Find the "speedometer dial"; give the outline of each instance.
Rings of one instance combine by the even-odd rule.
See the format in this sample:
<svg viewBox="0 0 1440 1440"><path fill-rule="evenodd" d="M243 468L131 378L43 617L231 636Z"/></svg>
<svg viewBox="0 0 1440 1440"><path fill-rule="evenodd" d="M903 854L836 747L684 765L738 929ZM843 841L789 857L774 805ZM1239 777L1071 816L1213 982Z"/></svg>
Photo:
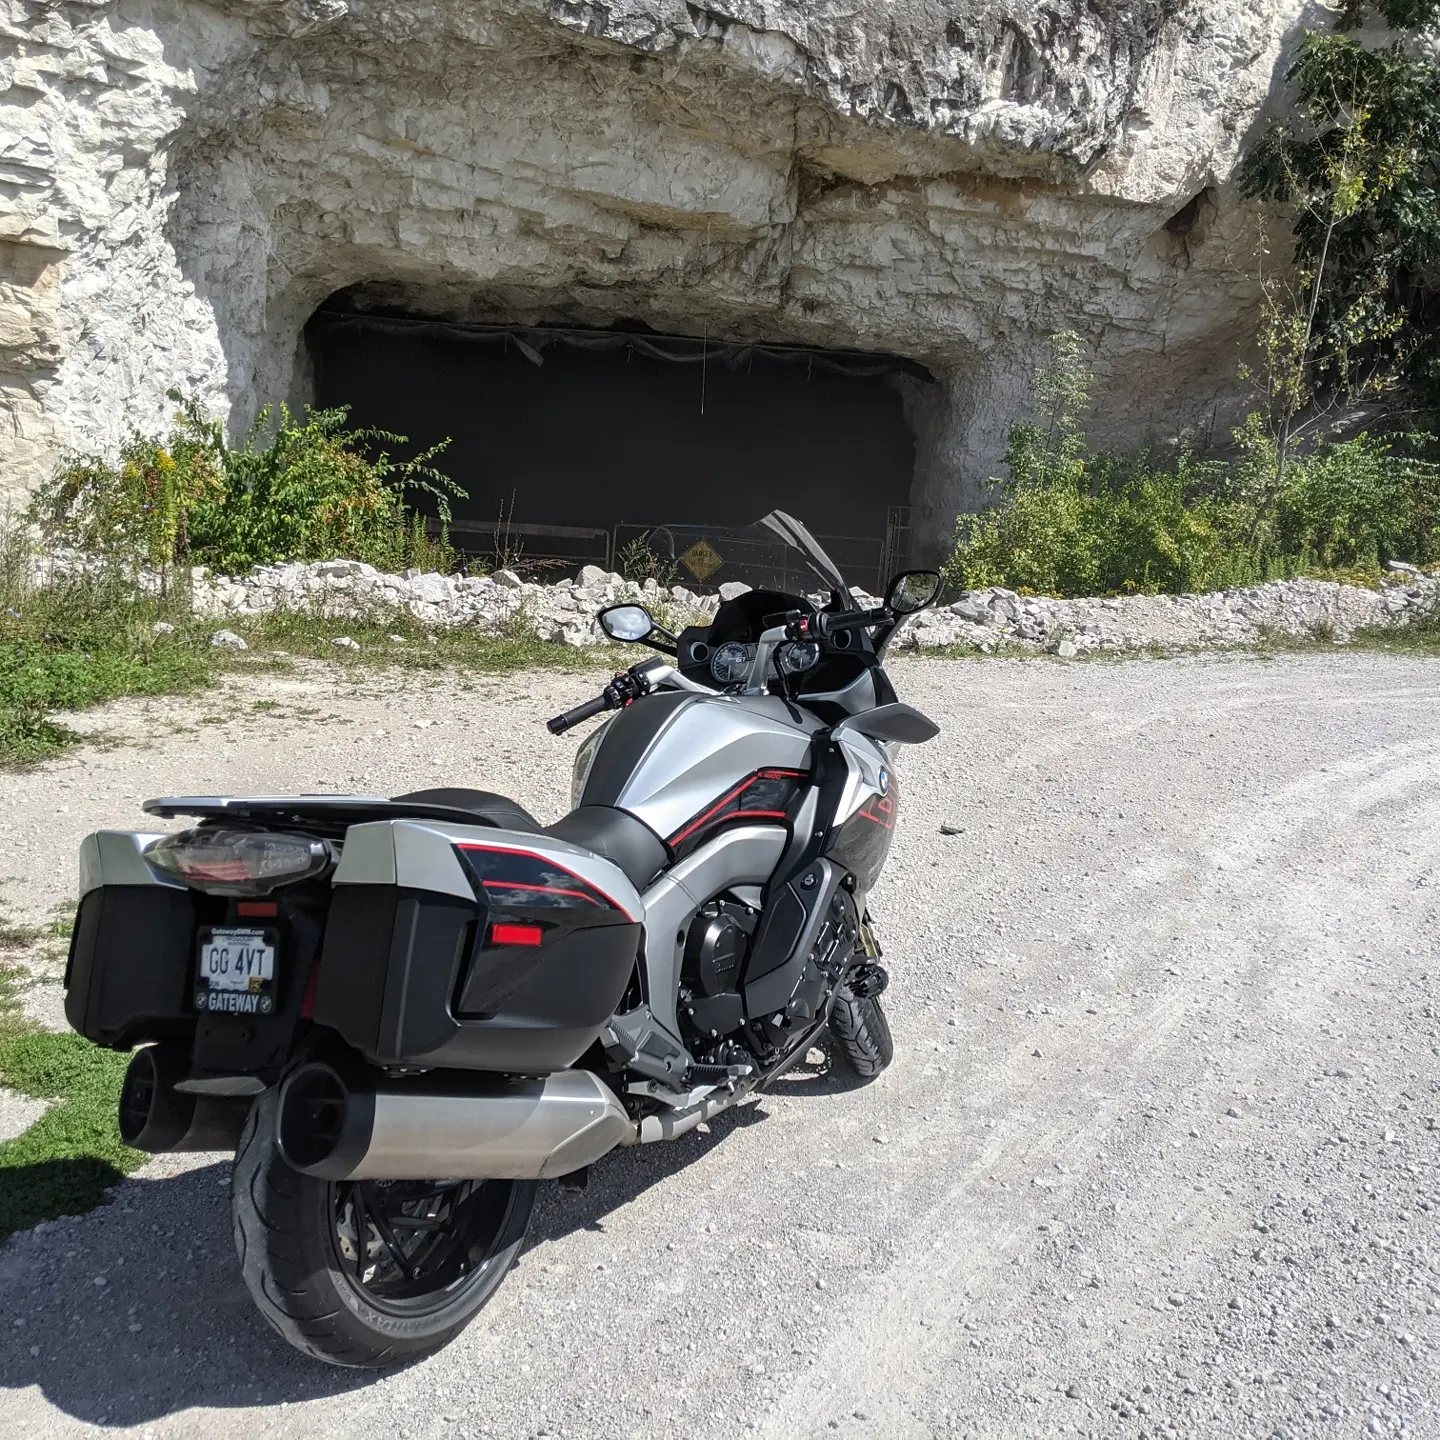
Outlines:
<svg viewBox="0 0 1440 1440"><path fill-rule="evenodd" d="M752 660L752 647L738 642L729 642L718 647L711 657L711 674L720 684L733 684L746 680Z"/></svg>
<svg viewBox="0 0 1440 1440"><path fill-rule="evenodd" d="M783 646L778 653L777 660L779 669L785 674L796 674L804 672L818 663L820 656L820 646L814 642L807 641L793 643Z"/></svg>

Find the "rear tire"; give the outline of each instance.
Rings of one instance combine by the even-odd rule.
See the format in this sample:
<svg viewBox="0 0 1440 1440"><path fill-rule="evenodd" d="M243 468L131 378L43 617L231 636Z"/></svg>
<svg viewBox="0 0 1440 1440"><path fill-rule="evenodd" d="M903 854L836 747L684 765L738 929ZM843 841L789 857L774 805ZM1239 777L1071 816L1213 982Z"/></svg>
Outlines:
<svg viewBox="0 0 1440 1440"><path fill-rule="evenodd" d="M232 1179L232 1216L236 1248L244 1280L261 1314L284 1339L309 1356L338 1366L376 1368L404 1363L439 1349L464 1327L493 1295L522 1247L536 1188L534 1181L330 1182L299 1174L282 1160L274 1139L279 1092L273 1087L256 1100L241 1137ZM405 1228L407 1203L411 1217L438 1210L456 1223ZM407 1273L396 1259L395 1243L415 1273ZM428 1279L425 1268L437 1254L442 1258Z"/></svg>
<svg viewBox="0 0 1440 1440"><path fill-rule="evenodd" d="M838 990L829 1020L830 1030L840 1054L855 1073L867 1080L878 1076L893 1060L894 1044L888 1022L878 998L856 996L843 984Z"/></svg>

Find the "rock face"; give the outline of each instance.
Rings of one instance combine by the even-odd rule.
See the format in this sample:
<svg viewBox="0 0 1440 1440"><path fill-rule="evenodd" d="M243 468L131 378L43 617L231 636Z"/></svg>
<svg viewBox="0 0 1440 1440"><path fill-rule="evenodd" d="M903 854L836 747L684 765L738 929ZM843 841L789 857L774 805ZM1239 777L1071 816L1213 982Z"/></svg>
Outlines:
<svg viewBox="0 0 1440 1440"><path fill-rule="evenodd" d="M67 0L0 0L0 486L19 493L49 471L59 448L111 449L129 428L163 426L171 385L199 395L241 433L266 401L307 399L310 381L301 328L320 302L351 286L358 302L444 318L593 324L641 320L663 331L884 351L925 365L937 383L902 380L917 451L912 510L921 553L932 550L996 468L1007 424L1052 331L1076 327L1093 344L1100 375L1097 438L1121 442L1227 421L1237 400L1235 370L1256 298L1242 261L1258 220L1228 186L1242 143L1265 103L1302 0L678 0Z"/></svg>
<svg viewBox="0 0 1440 1440"><path fill-rule="evenodd" d="M1249 646L1273 637L1350 642L1357 631L1402 627L1418 618L1434 616L1440 603L1440 579L1415 572L1378 590L1328 581L1294 579L1206 594L1070 599L1023 596L1002 588L966 593L948 607L922 613L900 633L899 648L921 649L952 648L1014 653L1043 650L1065 659L1090 652L1167 651Z"/></svg>

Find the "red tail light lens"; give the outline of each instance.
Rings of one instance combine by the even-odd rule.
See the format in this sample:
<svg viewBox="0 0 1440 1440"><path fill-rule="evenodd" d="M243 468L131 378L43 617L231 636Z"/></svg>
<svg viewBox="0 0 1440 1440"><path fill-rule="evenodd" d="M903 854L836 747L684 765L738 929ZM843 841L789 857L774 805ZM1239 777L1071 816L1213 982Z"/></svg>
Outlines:
<svg viewBox="0 0 1440 1440"><path fill-rule="evenodd" d="M544 932L540 925L496 922L490 926L489 943L493 946L514 945L532 947L537 947L543 944Z"/></svg>
<svg viewBox="0 0 1440 1440"><path fill-rule="evenodd" d="M144 852L147 863L206 893L230 896L266 895L275 889L323 873L330 865L333 857L326 842L301 836L280 833L199 827L154 841Z"/></svg>

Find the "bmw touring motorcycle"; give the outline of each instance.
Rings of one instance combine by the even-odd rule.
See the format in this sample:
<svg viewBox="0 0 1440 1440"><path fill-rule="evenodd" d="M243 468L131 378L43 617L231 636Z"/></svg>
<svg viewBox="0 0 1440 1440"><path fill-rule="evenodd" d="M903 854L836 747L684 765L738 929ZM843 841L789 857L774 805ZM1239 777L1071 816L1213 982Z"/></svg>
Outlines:
<svg viewBox="0 0 1440 1440"><path fill-rule="evenodd" d="M398 796L185 797L148 801L147 813L194 822L175 834L96 832L80 849L80 902L66 975L66 1013L73 1028L101 1045L134 1051L119 1103L125 1141L149 1152L234 1149L233 1228L243 1276L262 1315L295 1347L338 1366L388 1366L435 1350L458 1332L492 1296L522 1246L538 1180L583 1185L587 1167L616 1147L672 1140L771 1083L827 1028L840 1055L865 1078L889 1064L893 1044L879 998L887 981L865 903L886 859L900 803L896 749L934 737L937 726L897 699L881 662L903 617L934 602L940 579L932 571L899 574L879 607L862 609L833 563L801 523L778 511L759 524L782 559L768 568L773 582L722 603L711 625L669 633L638 605L613 606L598 617L607 634L659 652L615 676L602 695L548 723L557 734L607 710L617 712L579 747L571 813L544 827L510 798L450 788Z"/></svg>

